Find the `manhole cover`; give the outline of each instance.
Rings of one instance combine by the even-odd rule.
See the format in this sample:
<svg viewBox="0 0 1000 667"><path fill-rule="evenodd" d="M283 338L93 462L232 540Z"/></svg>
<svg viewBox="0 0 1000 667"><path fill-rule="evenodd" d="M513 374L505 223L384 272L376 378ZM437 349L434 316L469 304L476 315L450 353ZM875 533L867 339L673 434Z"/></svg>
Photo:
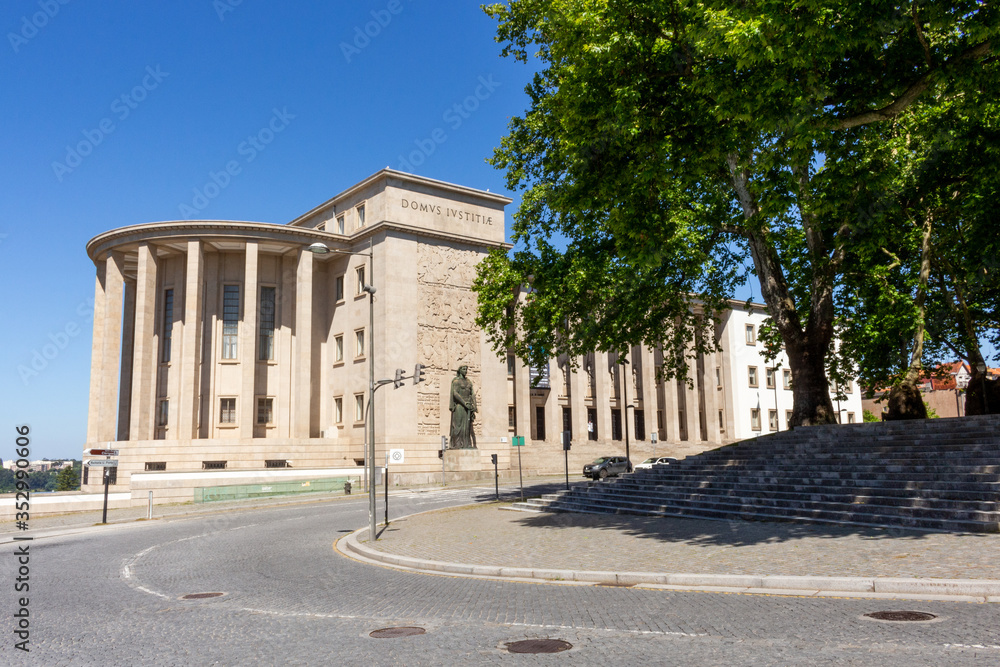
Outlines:
<svg viewBox="0 0 1000 667"><path fill-rule="evenodd" d="M930 613L915 611L882 611L866 614L864 616L878 620L900 622L929 621L935 619L936 615Z"/></svg>
<svg viewBox="0 0 1000 667"><path fill-rule="evenodd" d="M425 634L425 629L418 627L392 627L376 630L370 633L370 637L375 638L397 638Z"/></svg>
<svg viewBox="0 0 1000 667"><path fill-rule="evenodd" d="M545 654L561 652L573 648L571 644L565 641L554 639L532 639L508 643L507 648L510 653L521 654Z"/></svg>
<svg viewBox="0 0 1000 667"><path fill-rule="evenodd" d="M192 600L212 598L219 597L225 594L221 592L206 592L204 593L197 593L184 595L181 599L186 600Z"/></svg>

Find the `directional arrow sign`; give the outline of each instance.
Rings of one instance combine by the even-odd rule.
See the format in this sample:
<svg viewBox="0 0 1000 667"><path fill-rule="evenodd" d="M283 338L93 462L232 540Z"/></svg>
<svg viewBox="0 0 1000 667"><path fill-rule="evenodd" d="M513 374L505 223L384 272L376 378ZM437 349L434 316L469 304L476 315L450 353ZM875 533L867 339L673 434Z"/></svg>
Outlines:
<svg viewBox="0 0 1000 667"><path fill-rule="evenodd" d="M90 460L85 463L89 466L104 467L117 467L119 462L116 460L100 459L95 460Z"/></svg>
<svg viewBox="0 0 1000 667"><path fill-rule="evenodd" d="M94 456L115 456L119 455L119 450L115 449L89 449L87 454Z"/></svg>

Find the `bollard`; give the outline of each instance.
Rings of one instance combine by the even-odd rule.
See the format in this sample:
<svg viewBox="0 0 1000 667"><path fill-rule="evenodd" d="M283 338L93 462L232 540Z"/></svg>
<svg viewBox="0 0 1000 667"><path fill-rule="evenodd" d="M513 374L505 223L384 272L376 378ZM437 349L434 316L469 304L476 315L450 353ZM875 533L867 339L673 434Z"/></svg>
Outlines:
<svg viewBox="0 0 1000 667"><path fill-rule="evenodd" d="M153 504L153 492L151 489L148 494L148 506L147 519L152 520Z"/></svg>

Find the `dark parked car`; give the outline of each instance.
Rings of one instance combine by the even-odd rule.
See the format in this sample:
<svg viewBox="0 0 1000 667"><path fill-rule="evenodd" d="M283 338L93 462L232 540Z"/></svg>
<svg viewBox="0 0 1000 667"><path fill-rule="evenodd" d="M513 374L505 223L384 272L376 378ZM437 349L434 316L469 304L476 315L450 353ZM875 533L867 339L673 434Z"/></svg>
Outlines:
<svg viewBox="0 0 1000 667"><path fill-rule="evenodd" d="M598 480L602 480L609 476L615 476L625 472L632 472L632 465L626 457L622 456L610 456L608 457L601 457L583 467L583 475Z"/></svg>

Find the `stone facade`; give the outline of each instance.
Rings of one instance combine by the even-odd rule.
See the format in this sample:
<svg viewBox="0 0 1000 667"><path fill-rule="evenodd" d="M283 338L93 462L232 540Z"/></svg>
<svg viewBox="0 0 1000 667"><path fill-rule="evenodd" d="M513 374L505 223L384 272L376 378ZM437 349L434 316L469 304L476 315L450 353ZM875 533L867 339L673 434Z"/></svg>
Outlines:
<svg viewBox="0 0 1000 667"><path fill-rule="evenodd" d="M751 395L743 386L744 367L760 352L740 340L745 322L763 320L763 314L734 308L722 329L725 353L697 361L693 388L656 379L663 354L657 349L635 347L625 376L613 355L596 353L576 361L580 372L571 372L565 358L550 361L548 387L530 387L530 371L515 360L498 358L475 323L476 299L471 287L478 263L492 248L506 248L504 226L507 197L385 169L285 225L220 221L178 221L124 227L94 237L86 248L96 267L94 334L87 447L120 449L115 490L129 489L132 473L153 473L177 502L197 485L210 486L271 470L362 470L369 377L392 378L397 368L411 376L416 363L425 365L425 383L378 389L373 403L377 463L389 449L405 449L405 464L392 468L390 484L492 476L489 454L498 454L502 476L518 475L510 437L527 436L520 458L526 472L558 472L564 467L560 431L572 431L571 471L598 455L623 453L627 434L634 462L651 455L684 455L758 433L750 425ZM479 407L474 429L478 450L440 455L441 438L449 433L449 387L457 368L467 364ZM98 473L83 486L90 492L101 488ZM331 251L323 255L308 250L319 242Z"/></svg>

